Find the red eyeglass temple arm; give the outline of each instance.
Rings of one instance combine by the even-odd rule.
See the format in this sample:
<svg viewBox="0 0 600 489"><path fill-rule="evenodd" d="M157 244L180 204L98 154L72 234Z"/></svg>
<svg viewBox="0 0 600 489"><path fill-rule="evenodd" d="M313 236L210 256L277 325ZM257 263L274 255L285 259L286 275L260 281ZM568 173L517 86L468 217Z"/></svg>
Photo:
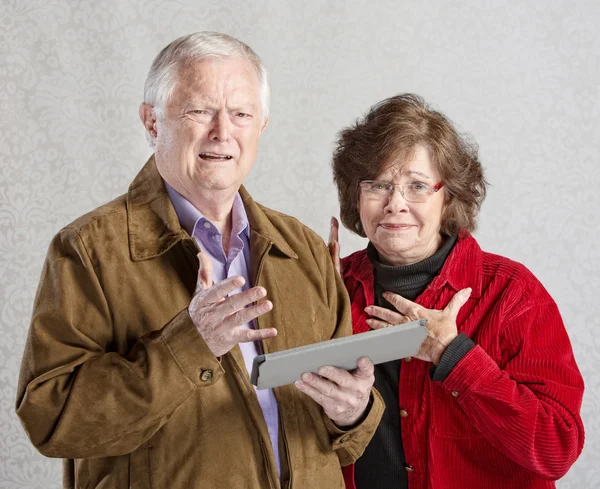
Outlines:
<svg viewBox="0 0 600 489"><path fill-rule="evenodd" d="M443 186L443 182L439 181L436 185L433 186L433 191L436 192L440 190Z"/></svg>

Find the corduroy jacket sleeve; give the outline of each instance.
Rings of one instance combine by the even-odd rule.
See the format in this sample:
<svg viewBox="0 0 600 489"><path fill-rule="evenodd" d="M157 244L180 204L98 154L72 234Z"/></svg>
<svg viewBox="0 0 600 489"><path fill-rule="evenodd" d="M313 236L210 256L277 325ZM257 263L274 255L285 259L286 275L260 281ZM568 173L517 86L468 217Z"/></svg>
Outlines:
<svg viewBox="0 0 600 489"><path fill-rule="evenodd" d="M52 457L79 458L115 456L131 452L155 433L197 388L213 385L223 374L222 367L199 336L185 308L161 329L142 335L126 356L109 349L114 345L113 318L100 280L77 228L66 228L57 235L52 242L45 262L35 302L30 330L22 363L16 403L16 410L31 441L42 454ZM201 364L215 372L211 380L206 382L199 379L197 367Z"/></svg>
<svg viewBox="0 0 600 489"><path fill-rule="evenodd" d="M514 306L506 309L499 333L501 362L497 363L477 344L454 368L443 383L475 427L500 451L524 468L545 479L556 480L564 475L581 453L584 442L584 431L579 412L584 388L583 380L575 362L569 339L556 304L538 281L533 276L523 289L511 291L510 296L516 297Z"/></svg>

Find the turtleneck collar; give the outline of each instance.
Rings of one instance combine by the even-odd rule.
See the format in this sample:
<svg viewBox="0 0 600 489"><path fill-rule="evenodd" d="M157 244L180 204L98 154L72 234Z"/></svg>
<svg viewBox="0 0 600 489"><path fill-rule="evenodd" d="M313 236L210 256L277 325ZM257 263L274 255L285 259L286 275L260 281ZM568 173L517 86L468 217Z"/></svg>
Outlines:
<svg viewBox="0 0 600 489"><path fill-rule="evenodd" d="M399 294L408 299L413 301L424 291L427 286L439 272L456 242L456 238L444 236L444 242L437 252L423 260L409 265L399 266L388 265L381 263L378 252L370 241L367 247L367 255L374 268L374 278L376 302L387 307L392 306L380 296L385 291L391 291Z"/></svg>

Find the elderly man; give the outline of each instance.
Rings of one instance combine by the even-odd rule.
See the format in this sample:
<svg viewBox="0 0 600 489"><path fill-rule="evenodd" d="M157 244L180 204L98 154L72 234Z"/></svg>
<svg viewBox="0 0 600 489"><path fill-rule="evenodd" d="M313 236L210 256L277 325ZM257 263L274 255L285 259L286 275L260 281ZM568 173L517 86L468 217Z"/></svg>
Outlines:
<svg viewBox="0 0 600 489"><path fill-rule="evenodd" d="M350 334L350 311L346 294L322 240L296 220L258 205L240 185L255 162L259 137L267 125L269 92L266 72L256 54L246 45L220 33L198 33L175 40L156 57L148 75L140 116L155 152L130 186L127 194L80 218L60 231L51 243L38 290L18 388L17 412L33 444L44 455L64 458L64 486L92 488L344 488L341 467L355 461L371 438L384 407L373 387L373 365L364 357L354 373L326 366L317 375L305 374L299 383L257 392L249 381L249 369L256 354L285 349Z"/></svg>

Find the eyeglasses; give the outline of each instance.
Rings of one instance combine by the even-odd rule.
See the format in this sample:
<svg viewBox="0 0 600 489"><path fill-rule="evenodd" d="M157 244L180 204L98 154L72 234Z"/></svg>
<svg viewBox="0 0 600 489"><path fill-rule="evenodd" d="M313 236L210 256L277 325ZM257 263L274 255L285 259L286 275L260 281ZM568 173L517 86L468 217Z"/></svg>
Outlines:
<svg viewBox="0 0 600 489"><path fill-rule="evenodd" d="M439 191L443 186L443 182L439 182L432 186L420 182L416 182L403 184L394 184L390 182L386 182L370 180L364 180L359 183L362 193L373 198L382 199L387 198L393 194L394 187L399 187L401 195L407 202L416 203L422 203L426 201L430 195Z"/></svg>

